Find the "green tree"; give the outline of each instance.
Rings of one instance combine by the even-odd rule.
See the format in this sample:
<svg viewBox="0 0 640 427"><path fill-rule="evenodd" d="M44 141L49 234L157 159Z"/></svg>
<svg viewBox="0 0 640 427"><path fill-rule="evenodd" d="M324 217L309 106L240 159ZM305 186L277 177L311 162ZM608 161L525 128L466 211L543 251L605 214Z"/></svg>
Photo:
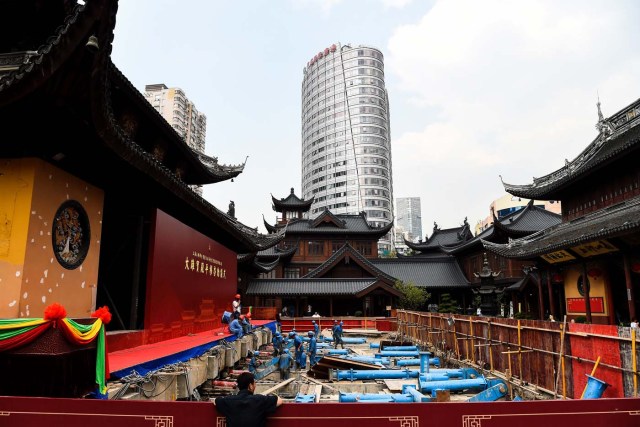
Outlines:
<svg viewBox="0 0 640 427"><path fill-rule="evenodd" d="M453 299L449 293L445 293L441 295L440 302L438 306L438 313L458 313L458 306L457 301Z"/></svg>
<svg viewBox="0 0 640 427"><path fill-rule="evenodd" d="M402 293L399 303L399 308L410 310L416 310L422 307L431 296L431 294L424 289L417 286L411 282L405 283L399 280L395 283L394 287Z"/></svg>

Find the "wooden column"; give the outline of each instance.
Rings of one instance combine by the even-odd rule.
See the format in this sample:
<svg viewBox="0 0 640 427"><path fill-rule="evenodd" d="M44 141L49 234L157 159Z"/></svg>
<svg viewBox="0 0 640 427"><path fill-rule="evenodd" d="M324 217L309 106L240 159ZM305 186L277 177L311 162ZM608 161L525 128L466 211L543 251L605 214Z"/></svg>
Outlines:
<svg viewBox="0 0 640 427"><path fill-rule="evenodd" d="M629 257L627 253L623 253L625 281L626 285L628 306L629 310L630 320L636 319L635 301L632 283L631 274L631 269Z"/></svg>
<svg viewBox="0 0 640 427"><path fill-rule="evenodd" d="M539 310L538 308L539 316L540 320L546 320L544 316L544 304L543 289L541 281L541 277L539 275L539 278L535 281L537 282L538 294L538 300Z"/></svg>
<svg viewBox="0 0 640 427"><path fill-rule="evenodd" d="M588 279L587 266L586 262L582 262L582 267L583 287L584 293L585 307L586 315L586 319L588 323L592 323L592 316L590 304L590 286L588 286Z"/></svg>
<svg viewBox="0 0 640 427"><path fill-rule="evenodd" d="M550 309L550 313L553 317L554 319L558 320L553 297L553 290L551 280L551 271L549 268L547 271L547 283L548 297Z"/></svg>
<svg viewBox="0 0 640 427"><path fill-rule="evenodd" d="M333 299L332 295L329 299L329 316L332 317L333 317Z"/></svg>

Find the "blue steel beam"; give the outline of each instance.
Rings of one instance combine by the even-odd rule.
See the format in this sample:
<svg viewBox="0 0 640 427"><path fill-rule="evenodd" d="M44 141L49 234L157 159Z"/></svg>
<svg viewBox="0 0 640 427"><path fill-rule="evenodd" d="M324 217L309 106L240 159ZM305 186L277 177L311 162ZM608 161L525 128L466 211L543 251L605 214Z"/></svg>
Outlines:
<svg viewBox="0 0 640 427"><path fill-rule="evenodd" d="M418 378L420 372L413 370L392 370L388 369L384 370L354 370L340 370L330 371L332 378L339 380L350 380L350 381L366 379L399 379Z"/></svg>

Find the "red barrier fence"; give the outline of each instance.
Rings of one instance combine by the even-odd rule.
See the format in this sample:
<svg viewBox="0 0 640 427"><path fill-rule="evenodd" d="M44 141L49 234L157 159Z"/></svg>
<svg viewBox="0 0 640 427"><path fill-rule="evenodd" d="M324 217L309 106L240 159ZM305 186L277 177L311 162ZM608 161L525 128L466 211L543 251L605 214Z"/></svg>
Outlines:
<svg viewBox="0 0 640 427"><path fill-rule="evenodd" d="M637 427L640 423L640 399L622 399L568 400L476 403L424 403L408 404L386 403L374 404L352 403L284 404L267 421L268 427L287 427L301 425L308 427L350 427L364 425L368 427L418 427L432 425L470 427L545 427L574 425L610 427ZM217 413L213 404L206 402L113 401L40 398L0 397L0 424L4 427L31 427L54 426L77 427L111 427L115 426L142 427L182 427L203 426L226 427L225 419Z"/></svg>

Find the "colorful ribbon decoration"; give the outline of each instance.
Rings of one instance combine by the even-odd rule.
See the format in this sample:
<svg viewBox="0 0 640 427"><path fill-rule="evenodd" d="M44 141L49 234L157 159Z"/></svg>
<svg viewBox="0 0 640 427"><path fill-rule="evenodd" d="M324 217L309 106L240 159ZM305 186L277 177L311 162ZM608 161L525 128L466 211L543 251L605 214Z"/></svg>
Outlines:
<svg viewBox="0 0 640 427"><path fill-rule="evenodd" d="M105 330L103 321L99 316L94 323L89 325L84 325L66 317L59 319L36 319L32 318L18 319L0 319L0 352L10 350L27 344L35 340L50 327L58 327L68 341L81 346L87 345L97 339L96 374L95 382L97 383L99 392L104 395L106 391L107 366Z"/></svg>

